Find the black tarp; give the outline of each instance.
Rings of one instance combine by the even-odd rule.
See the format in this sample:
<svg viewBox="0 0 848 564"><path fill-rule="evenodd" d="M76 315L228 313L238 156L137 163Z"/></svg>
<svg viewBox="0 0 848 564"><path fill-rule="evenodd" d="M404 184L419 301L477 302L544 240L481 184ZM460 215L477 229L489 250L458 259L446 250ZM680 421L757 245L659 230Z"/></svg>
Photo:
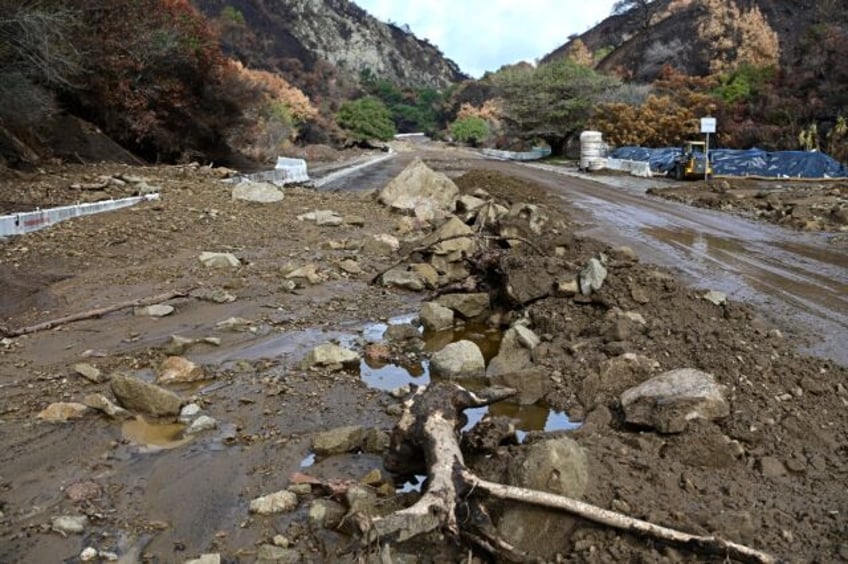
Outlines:
<svg viewBox="0 0 848 564"><path fill-rule="evenodd" d="M836 178L848 177L848 168L824 153L799 151L781 151L771 152L754 148L745 150L720 149L710 150L710 158L714 175L779 177L798 178ZM652 171L666 173L673 169L675 158L682 153L682 148L664 148L622 147L614 150L609 156L613 158L648 162Z"/></svg>

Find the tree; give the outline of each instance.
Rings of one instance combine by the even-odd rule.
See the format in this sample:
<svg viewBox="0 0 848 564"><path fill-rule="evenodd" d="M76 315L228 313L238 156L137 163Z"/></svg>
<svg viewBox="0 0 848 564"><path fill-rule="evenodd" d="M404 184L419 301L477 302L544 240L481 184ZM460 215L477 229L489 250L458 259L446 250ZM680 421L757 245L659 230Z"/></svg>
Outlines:
<svg viewBox="0 0 848 564"><path fill-rule="evenodd" d="M391 118L391 113L383 102L373 97L366 97L343 103L336 116L338 124L350 134L354 140L361 142L375 139L383 141L391 139L395 133L395 128Z"/></svg>
<svg viewBox="0 0 848 564"><path fill-rule="evenodd" d="M619 15L633 12L639 17L642 27L647 28L650 24L654 9L654 0L617 0L613 5L612 11L613 15Z"/></svg>
<svg viewBox="0 0 848 564"><path fill-rule="evenodd" d="M488 123L482 117L471 116L458 119L450 125L451 134L456 141L476 146L485 141L490 135L490 131Z"/></svg>
<svg viewBox="0 0 848 564"><path fill-rule="evenodd" d="M493 77L503 103L503 119L510 133L522 139L542 138L551 146L554 153L561 153L567 139L584 127L596 98L605 91L618 85L618 80L577 64L567 59L560 59L536 68L518 65L501 70Z"/></svg>
<svg viewBox="0 0 848 564"><path fill-rule="evenodd" d="M709 64L710 72L717 73L729 72L744 64L759 67L775 66L779 63L780 48L778 35L769 25L757 6L745 11L741 10L733 0L700 0L703 9L698 26L699 35L709 47Z"/></svg>

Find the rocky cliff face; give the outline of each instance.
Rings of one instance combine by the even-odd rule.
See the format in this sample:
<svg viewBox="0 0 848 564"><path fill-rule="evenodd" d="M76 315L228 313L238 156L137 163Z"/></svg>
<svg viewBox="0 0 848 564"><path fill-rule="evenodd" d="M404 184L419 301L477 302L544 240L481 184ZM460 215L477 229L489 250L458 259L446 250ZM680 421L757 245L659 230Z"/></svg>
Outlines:
<svg viewBox="0 0 848 564"><path fill-rule="evenodd" d="M295 60L307 71L321 62L330 63L340 72L356 79L364 70L403 86L442 88L466 78L454 62L444 57L437 47L396 26L379 21L354 3L344 0L195 0L196 4L208 17L221 20L223 13L237 11L243 18L244 32L228 34L228 47L249 65L269 67L292 66L291 62L281 65L281 60Z"/></svg>

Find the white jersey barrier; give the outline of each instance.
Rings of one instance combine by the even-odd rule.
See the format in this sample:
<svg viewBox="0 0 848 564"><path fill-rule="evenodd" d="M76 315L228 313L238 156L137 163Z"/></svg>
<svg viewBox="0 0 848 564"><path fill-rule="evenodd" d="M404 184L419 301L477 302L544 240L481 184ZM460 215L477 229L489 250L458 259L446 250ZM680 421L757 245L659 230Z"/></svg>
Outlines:
<svg viewBox="0 0 848 564"><path fill-rule="evenodd" d="M552 153L549 148L538 148L527 152L518 152L489 149L483 149L482 152L484 156L501 160L508 160L525 161L538 160L548 156Z"/></svg>
<svg viewBox="0 0 848 564"><path fill-rule="evenodd" d="M248 175L249 180L260 182L267 182L279 186L295 183L305 183L310 181L307 170L307 164L305 160L292 158L278 157L276 165L273 170L256 173Z"/></svg>
<svg viewBox="0 0 848 564"><path fill-rule="evenodd" d="M131 206L143 201L159 200L159 193L114 200L110 200L64 206L42 210L0 216L0 237L6 237L14 235L20 235L39 230L59 222L77 217L95 214Z"/></svg>
<svg viewBox="0 0 848 564"><path fill-rule="evenodd" d="M608 169L627 172L634 176L648 178L652 177L653 175L648 162L646 161L639 161L620 159L609 158L604 161L604 167Z"/></svg>

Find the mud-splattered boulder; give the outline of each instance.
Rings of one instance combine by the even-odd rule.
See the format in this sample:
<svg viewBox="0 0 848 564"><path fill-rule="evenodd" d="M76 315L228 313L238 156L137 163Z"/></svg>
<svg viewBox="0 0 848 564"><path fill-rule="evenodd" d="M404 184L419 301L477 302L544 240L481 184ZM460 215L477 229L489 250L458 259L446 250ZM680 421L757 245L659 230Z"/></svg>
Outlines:
<svg viewBox="0 0 848 564"><path fill-rule="evenodd" d="M584 493L589 481L589 472L586 454L577 442L569 438L564 437L531 444L523 461L511 467L509 480L512 485L545 491L574 498L580 498ZM575 525L575 520L556 511L510 504L497 524L498 531L511 544L537 557L548 559L565 550L569 544L567 532Z"/></svg>
<svg viewBox="0 0 848 564"><path fill-rule="evenodd" d="M176 394L158 386L133 377L121 374L114 374L111 379L110 384L112 392L121 406L135 412L141 412L156 416L178 415L183 400Z"/></svg>
<svg viewBox="0 0 848 564"><path fill-rule="evenodd" d="M683 432L691 419L705 419L710 420L729 416L729 407L724 397L724 387L717 383L711 374L690 368L684 368L666 372L625 391L620 398L627 423L651 427L662 433L678 433Z"/></svg>

